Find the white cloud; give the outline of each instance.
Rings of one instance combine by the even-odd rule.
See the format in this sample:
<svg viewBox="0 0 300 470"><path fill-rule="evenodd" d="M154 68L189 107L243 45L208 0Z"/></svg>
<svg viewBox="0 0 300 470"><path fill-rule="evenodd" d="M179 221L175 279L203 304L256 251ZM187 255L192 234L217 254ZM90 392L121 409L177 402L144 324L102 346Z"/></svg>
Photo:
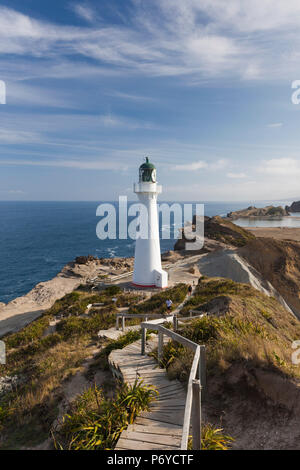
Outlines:
<svg viewBox="0 0 300 470"><path fill-rule="evenodd" d="M76 14L80 17L89 22L91 22L95 21L96 17L96 14L94 10L88 6L87 5L83 5L78 3L79 4L72 5L71 7Z"/></svg>
<svg viewBox="0 0 300 470"><path fill-rule="evenodd" d="M127 118L113 115L109 113L99 117L100 123L106 127L116 128L120 127L121 128L125 128L134 130L137 129L154 129L154 125L150 123L144 121L140 121L134 120Z"/></svg>
<svg viewBox="0 0 300 470"><path fill-rule="evenodd" d="M230 172L225 175L229 178L236 179L246 178L246 174L242 172L240 173L236 173Z"/></svg>
<svg viewBox="0 0 300 470"><path fill-rule="evenodd" d="M78 65L78 54L85 58L93 58L96 62L96 66L89 66L91 71L104 68L106 72L116 73L116 69L124 73L136 73L149 76L162 76L177 75L190 77L190 83L195 83L199 80L219 78L236 78L247 80L289 78L297 75L299 61L300 35L299 31L300 15L300 4L298 0L252 0L251 5L243 0L232 0L228 2L221 0L153 0L150 6L148 0L132 0L134 7L134 13L127 24L96 25L93 21L95 15L88 5L77 3L74 7L77 14L89 22L88 26L78 27L52 23L35 19L6 7L0 7L0 52L4 54L27 55L58 62L57 74L66 74L66 68L71 67L75 75L82 74L81 67L72 64L72 54L76 59ZM54 66L48 74L55 73ZM45 74L45 66L39 72ZM64 66L66 55L68 63Z"/></svg>
<svg viewBox="0 0 300 470"><path fill-rule="evenodd" d="M125 99L123 100L140 101L142 102L147 101L156 101L156 99L152 97L148 96L137 95L133 94L126 93L122 92L114 91L112 92L106 93L106 95L118 98Z"/></svg>
<svg viewBox="0 0 300 470"><path fill-rule="evenodd" d="M199 160L200 161L183 164L178 164L173 167L174 170L179 171L193 171L201 169L205 169L209 167L208 166L207 162Z"/></svg>
<svg viewBox="0 0 300 470"><path fill-rule="evenodd" d="M228 165L228 161L224 159L220 159L215 162L209 163L205 161L201 160L194 162L187 163L183 164L179 164L175 165L172 169L176 171L194 171L203 169L216 170L222 169L226 167Z"/></svg>
<svg viewBox="0 0 300 470"><path fill-rule="evenodd" d="M5 144L19 144L34 143L41 142L41 139L39 134L34 132L30 132L17 130L5 129L0 129L0 143Z"/></svg>
<svg viewBox="0 0 300 470"><path fill-rule="evenodd" d="M264 173L268 175L281 176L279 177L291 176L295 176L299 177L300 173L300 161L293 158L280 158L278 159L272 159L264 161L258 168L258 173ZM290 185L290 180L289 183Z"/></svg>
<svg viewBox="0 0 300 470"><path fill-rule="evenodd" d="M22 190L16 189L12 189L4 190L6 189L1 189L0 192L1 193L13 195L27 194Z"/></svg>
<svg viewBox="0 0 300 470"><path fill-rule="evenodd" d="M266 127L273 128L279 128L283 126L283 123L271 123Z"/></svg>
<svg viewBox="0 0 300 470"><path fill-rule="evenodd" d="M0 165L25 166L57 167L62 168L70 168L84 170L108 170L125 171L128 167L121 162L109 161L98 160L90 161L85 161L84 159L78 160L67 160L63 159L59 160L21 160L11 159L9 160L3 159L0 160Z"/></svg>

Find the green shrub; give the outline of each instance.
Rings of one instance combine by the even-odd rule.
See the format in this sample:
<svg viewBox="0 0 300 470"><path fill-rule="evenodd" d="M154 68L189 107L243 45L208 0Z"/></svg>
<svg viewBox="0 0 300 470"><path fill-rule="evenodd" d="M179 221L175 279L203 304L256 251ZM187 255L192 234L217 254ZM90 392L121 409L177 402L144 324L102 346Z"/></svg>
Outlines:
<svg viewBox="0 0 300 470"><path fill-rule="evenodd" d="M230 436L223 433L223 429L217 428L210 424L208 424L202 427L201 436L201 450L229 450L234 439ZM192 441L190 438L189 443L189 450L192 450Z"/></svg>
<svg viewBox="0 0 300 470"><path fill-rule="evenodd" d="M51 317L49 315L45 315L27 326L20 331L16 333L10 335L5 338L5 343L8 348L16 348L20 346L26 345L42 337L46 329L49 325L49 321Z"/></svg>
<svg viewBox="0 0 300 470"><path fill-rule="evenodd" d="M76 316L72 316L68 318L61 321L57 326L57 330L62 336L65 341L72 337L78 337L83 336L88 334L92 335L97 334L99 330L103 329L107 329L115 324L115 315L112 313L108 313L104 314L100 312L101 313L96 313L84 318Z"/></svg>
<svg viewBox="0 0 300 470"><path fill-rule="evenodd" d="M108 286L104 291L106 295L111 296L115 296L121 293L122 293L122 289L119 286L115 285L111 285L113 286Z"/></svg>
<svg viewBox="0 0 300 470"><path fill-rule="evenodd" d="M116 340L112 340L103 348L99 354L99 357L108 357L109 355L113 350L122 349L128 345L134 342L139 340L141 337L141 333L140 331L136 331L132 330L134 331L129 331L118 339Z"/></svg>
<svg viewBox="0 0 300 470"><path fill-rule="evenodd" d="M133 423L135 419L141 411L148 410L151 402L155 397L157 393L152 386L143 385L142 381L136 381L132 386L125 384L120 385L114 399L106 399L100 389L96 387L89 389L78 398L68 414L64 418L62 427L59 434L55 439L56 447L72 450L108 450L114 448L122 431L126 429L128 425ZM62 444L57 444L57 437L63 440Z"/></svg>

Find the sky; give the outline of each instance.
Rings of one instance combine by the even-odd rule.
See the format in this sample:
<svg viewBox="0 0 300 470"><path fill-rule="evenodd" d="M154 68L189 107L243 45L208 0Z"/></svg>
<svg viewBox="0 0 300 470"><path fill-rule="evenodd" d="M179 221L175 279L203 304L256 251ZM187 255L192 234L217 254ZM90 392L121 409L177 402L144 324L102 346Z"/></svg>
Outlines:
<svg viewBox="0 0 300 470"><path fill-rule="evenodd" d="M134 200L132 187L138 176L138 168L147 155L156 164L159 182L163 185L162 200L224 201L293 199L300 198L300 143L299 138L300 104L292 104L292 83L300 78L300 1L295 0L89 0L85 2L54 0L0 0L0 80L6 85L6 104L0 104L0 200L89 200L98 201L117 200L120 194Z"/></svg>

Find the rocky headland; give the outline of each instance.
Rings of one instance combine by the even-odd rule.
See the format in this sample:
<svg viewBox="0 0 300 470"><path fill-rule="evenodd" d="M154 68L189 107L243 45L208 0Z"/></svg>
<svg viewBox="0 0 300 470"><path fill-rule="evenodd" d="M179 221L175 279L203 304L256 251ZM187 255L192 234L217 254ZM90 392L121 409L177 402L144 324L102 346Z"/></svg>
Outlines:
<svg viewBox="0 0 300 470"><path fill-rule="evenodd" d="M289 211L281 206L274 206L270 205L263 208L257 208L254 206L249 206L248 208L236 211L229 212L227 215L228 218L232 220L236 220L240 218L261 217L280 217L289 215Z"/></svg>
<svg viewBox="0 0 300 470"><path fill-rule="evenodd" d="M292 213L296 213L300 212L300 201L296 201L291 204L291 206L286 206L285 209L287 212Z"/></svg>
<svg viewBox="0 0 300 470"><path fill-rule="evenodd" d="M6 304L0 304L0 337L20 329L40 316L43 312L51 307L56 300L71 292L80 285L86 283L91 279L95 278L104 279L108 276L123 274L133 268L133 258L110 258L112 259L96 258L90 255L88 256L79 256L74 261L69 263L51 280L37 284L30 292L23 296L17 298Z"/></svg>

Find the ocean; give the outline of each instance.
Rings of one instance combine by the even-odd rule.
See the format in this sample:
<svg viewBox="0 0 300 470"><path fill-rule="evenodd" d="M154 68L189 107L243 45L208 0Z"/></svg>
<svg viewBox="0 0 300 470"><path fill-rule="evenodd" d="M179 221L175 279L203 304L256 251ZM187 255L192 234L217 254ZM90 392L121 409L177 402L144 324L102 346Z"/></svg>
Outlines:
<svg viewBox="0 0 300 470"><path fill-rule="evenodd" d="M0 202L0 302L6 303L15 298L25 294L39 282L48 280L55 276L67 262L74 260L77 256L89 254L100 257L128 257L134 255L134 240L99 240L96 235L96 226L100 219L96 216L97 202ZM230 211L242 209L250 205L261 207L271 202L265 201L259 203L245 202L205 202L205 215L209 216L218 215L225 215ZM173 249L175 239L161 239L161 252ZM160 227L161 236L165 227ZM177 233L176 227L173 231Z"/></svg>

